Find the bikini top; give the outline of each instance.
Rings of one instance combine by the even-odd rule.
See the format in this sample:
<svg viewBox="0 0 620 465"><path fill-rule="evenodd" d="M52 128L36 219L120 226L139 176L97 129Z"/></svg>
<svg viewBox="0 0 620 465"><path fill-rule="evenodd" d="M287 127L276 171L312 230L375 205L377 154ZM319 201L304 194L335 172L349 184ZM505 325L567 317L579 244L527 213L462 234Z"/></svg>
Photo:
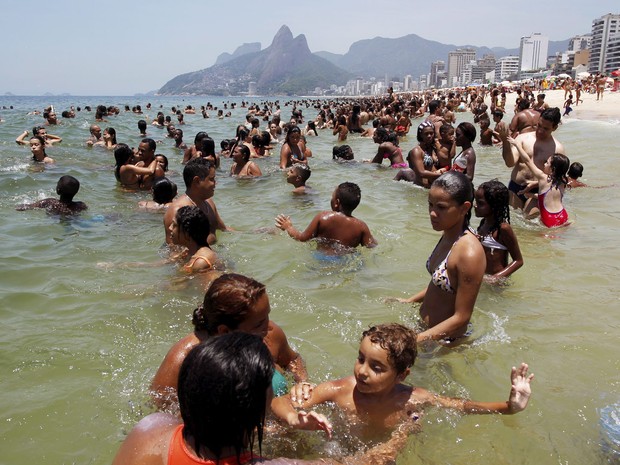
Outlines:
<svg viewBox="0 0 620 465"><path fill-rule="evenodd" d="M491 233L487 235L483 236L479 234L470 227L470 232L476 235L480 241L483 247L491 249L491 254L495 250L508 250L506 246L495 239Z"/></svg>
<svg viewBox="0 0 620 465"><path fill-rule="evenodd" d="M435 248L427 260L426 265L426 269L431 275L431 282L436 286L442 290L449 293L453 293L455 292L450 283L447 268L447 262L454 246L458 241L466 232L465 230L452 245L443 261L439 264L435 270L431 272L430 265L430 260L441 240L441 238L435 247Z"/></svg>
<svg viewBox="0 0 620 465"><path fill-rule="evenodd" d="M467 159L462 150L453 160L451 169L457 171L464 173L466 173L467 169Z"/></svg>

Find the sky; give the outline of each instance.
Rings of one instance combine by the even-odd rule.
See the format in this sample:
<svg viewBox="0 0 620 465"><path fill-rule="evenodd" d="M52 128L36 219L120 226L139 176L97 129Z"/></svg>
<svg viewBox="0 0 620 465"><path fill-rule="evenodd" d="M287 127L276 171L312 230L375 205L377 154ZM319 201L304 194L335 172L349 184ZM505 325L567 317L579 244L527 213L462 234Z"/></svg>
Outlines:
<svg viewBox="0 0 620 465"><path fill-rule="evenodd" d="M441 1L391 0L338 0L303 2L260 0L256 1L186 0L108 0L101 2L82 0L1 0L0 31L3 40L0 49L0 94L33 95L68 93L74 95L129 95L157 90L176 75L211 67L222 52L232 53L242 43L259 42L266 48L282 25L288 25L294 36L305 34L311 52L323 51L344 54L355 41L377 37L396 38L411 34L446 44L517 48L521 37L537 32L548 36L550 40L562 40L591 31L592 21L608 13L620 14L619 0L534 2L528 10L519 2L476 0L461 3Z"/></svg>

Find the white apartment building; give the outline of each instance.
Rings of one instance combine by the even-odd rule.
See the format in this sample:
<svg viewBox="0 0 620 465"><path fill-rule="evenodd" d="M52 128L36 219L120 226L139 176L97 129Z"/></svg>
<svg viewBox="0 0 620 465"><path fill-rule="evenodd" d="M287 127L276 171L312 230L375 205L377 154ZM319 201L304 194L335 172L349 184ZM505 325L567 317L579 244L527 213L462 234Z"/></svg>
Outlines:
<svg viewBox="0 0 620 465"><path fill-rule="evenodd" d="M547 36L544 36L539 33L535 33L529 36L522 37L520 43L519 70L522 71L536 70L546 68L548 51L548 46L549 40Z"/></svg>
<svg viewBox="0 0 620 465"><path fill-rule="evenodd" d="M495 69L495 81L500 82L508 77L513 75L517 75L519 71L519 61L520 61L518 56L506 56L500 58L496 60Z"/></svg>
<svg viewBox="0 0 620 465"><path fill-rule="evenodd" d="M609 45L616 46L616 40L620 35L620 14L607 14L593 21L592 26L592 36L589 62L588 67L589 72L593 73L601 71L608 73L618 68L617 63L613 69L613 65L618 62L611 57L608 64L607 56L609 52Z"/></svg>

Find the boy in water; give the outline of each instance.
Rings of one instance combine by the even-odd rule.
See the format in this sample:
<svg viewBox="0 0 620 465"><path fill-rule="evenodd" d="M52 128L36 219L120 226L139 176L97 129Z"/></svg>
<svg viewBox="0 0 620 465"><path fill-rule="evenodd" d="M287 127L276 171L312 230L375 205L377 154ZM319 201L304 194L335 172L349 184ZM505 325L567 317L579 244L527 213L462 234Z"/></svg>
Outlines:
<svg viewBox="0 0 620 465"><path fill-rule="evenodd" d="M57 184L56 191L61 199L52 198L48 198L29 204L19 205L16 210L21 211L39 208L44 208L50 213L64 215L69 215L76 214L88 208L83 202L74 202L73 199L79 190L80 184L77 179L69 175L65 175L60 178Z"/></svg>
<svg viewBox="0 0 620 465"><path fill-rule="evenodd" d="M402 325L393 323L374 326L363 332L353 375L339 380L321 383L310 390L299 385L291 393L273 400L272 408L279 418L287 418L297 414L296 407L305 409L326 402L333 402L352 418L361 421L367 434L375 434L393 429L408 419L416 421L426 405L453 409L466 414L486 414L491 413L514 414L526 409L531 393L530 383L534 375L528 375L528 365L523 362L519 368L511 368L511 389L508 401L500 402L479 402L441 396L419 387L402 384L408 375L417 355L416 335L415 331Z"/></svg>
<svg viewBox="0 0 620 465"><path fill-rule="evenodd" d="M297 241L305 242L314 238L318 238L318 249L331 254L338 253L347 253L359 245L374 248L377 244L366 223L352 216L353 210L359 205L361 198L361 191L357 184L346 182L339 185L333 193L331 201L331 211L323 211L315 216L305 231L301 232L294 228L289 216L277 215L275 222L277 227L286 232ZM348 250L342 250L343 246Z"/></svg>
<svg viewBox="0 0 620 465"><path fill-rule="evenodd" d="M294 194L305 194L310 192L311 190L310 186L306 186L306 182L311 175L311 169L306 165L297 163L290 167L287 172L287 182L295 187L292 192Z"/></svg>

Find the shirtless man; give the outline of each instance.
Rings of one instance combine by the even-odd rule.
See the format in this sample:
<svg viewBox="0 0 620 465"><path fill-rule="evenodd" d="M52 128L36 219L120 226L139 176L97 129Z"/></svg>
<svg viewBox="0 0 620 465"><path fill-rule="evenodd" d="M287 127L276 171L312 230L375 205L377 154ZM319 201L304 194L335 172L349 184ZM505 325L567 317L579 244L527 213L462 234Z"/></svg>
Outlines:
<svg viewBox="0 0 620 465"><path fill-rule="evenodd" d="M525 97L519 101L517 108L518 111L513 118L509 126L510 133L511 137L515 138L520 134L536 131L536 126L540 117L540 113L530 108L530 103Z"/></svg>
<svg viewBox="0 0 620 465"><path fill-rule="evenodd" d="M152 139L148 138L144 138L138 146L138 158L139 160L136 166L145 167L149 166L153 162L155 158L156 142ZM143 175L141 185L141 189L151 189L154 180L166 176L162 166L158 164L154 174Z"/></svg>
<svg viewBox="0 0 620 465"><path fill-rule="evenodd" d="M537 95L536 99L537 99L532 108L532 109L541 113L548 108L549 108L549 106L544 100L546 95L541 93Z"/></svg>
<svg viewBox="0 0 620 465"><path fill-rule="evenodd" d="M217 240L215 233L218 229L224 231L232 230L226 226L220 217L212 198L214 194L215 186L215 168L212 162L204 158L199 157L191 160L185 166L183 172L183 177L186 187L186 192L172 203L168 208L164 216L164 224L166 239L166 243L172 244L170 226L176 215L177 210L183 206L197 206L206 214L209 219L210 229L207 241L210 245L214 244Z"/></svg>
<svg viewBox="0 0 620 465"><path fill-rule="evenodd" d="M29 204L19 205L16 210L21 211L39 208L44 209L49 213L63 215L73 215L87 209L86 204L80 201L72 201L79 190L80 184L78 180L72 176L66 175L60 178L57 184L56 191L60 198L48 198Z"/></svg>
<svg viewBox="0 0 620 465"><path fill-rule="evenodd" d="M561 120L560 108L550 108L542 112L535 132L522 133L516 139L517 143L521 144L526 153L533 159L535 165L542 170L547 159L554 154L565 154L564 147L552 134L557 128ZM533 175L525 165L519 161L519 155L517 149L511 145L508 139L509 131L504 127L500 127L497 135L502 142L502 156L507 167L513 168L509 184L510 196L510 205L515 208L523 209L527 217L535 217L538 213L536 198L528 199L521 193L527 187L527 182L534 179Z"/></svg>
<svg viewBox="0 0 620 465"><path fill-rule="evenodd" d="M185 164L189 161L194 158L200 157L201 153L202 140L208 136L207 132L201 131L196 134L194 141L194 144L185 149L184 155L182 163Z"/></svg>
<svg viewBox="0 0 620 465"><path fill-rule="evenodd" d="M56 135L48 134L46 128L42 126L35 126L33 129L33 135L38 135L42 137L45 141L45 147L51 147L53 144L62 142L62 138ZM26 129L22 134L16 138L15 142L19 145L29 145L29 141L25 140L29 133Z"/></svg>
<svg viewBox="0 0 620 465"><path fill-rule="evenodd" d="M87 146L92 146L97 143L99 142L103 142L102 136L102 132L100 126L94 124L89 127L90 135L86 142Z"/></svg>

